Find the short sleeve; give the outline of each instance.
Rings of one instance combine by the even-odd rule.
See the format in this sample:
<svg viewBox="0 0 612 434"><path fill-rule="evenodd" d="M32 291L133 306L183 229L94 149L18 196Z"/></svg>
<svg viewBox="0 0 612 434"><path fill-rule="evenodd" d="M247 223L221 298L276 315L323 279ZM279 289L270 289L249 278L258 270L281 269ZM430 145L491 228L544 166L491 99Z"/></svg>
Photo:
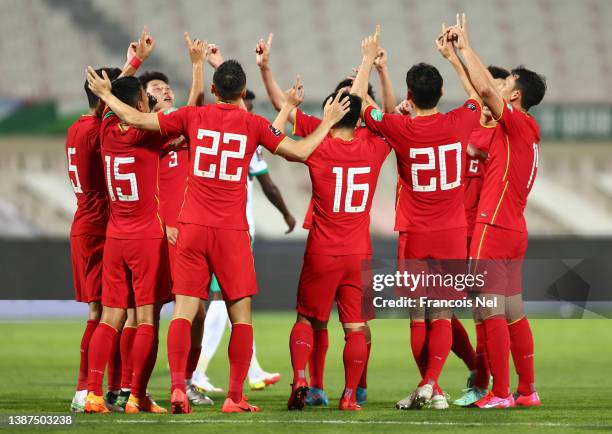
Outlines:
<svg viewBox="0 0 612 434"><path fill-rule="evenodd" d="M187 123L189 116L195 107L190 106L186 106L178 109L173 108L163 111L157 113L160 132L165 135L177 135L181 134L186 135Z"/></svg>
<svg viewBox="0 0 612 434"><path fill-rule="evenodd" d="M474 99L467 99L463 105L449 112L449 116L453 119L454 124L463 131L465 131L468 136L479 126L480 122L481 111L482 109L480 103Z"/></svg>
<svg viewBox="0 0 612 434"><path fill-rule="evenodd" d="M293 135L301 137L305 137L309 135L314 132L321 122L320 118L304 113L301 109L296 109L296 112L293 127Z"/></svg>
<svg viewBox="0 0 612 434"><path fill-rule="evenodd" d="M369 130L380 135L386 136L399 127L405 124L407 116L396 114L385 114L380 110L371 105L366 108L363 117L364 117L364 121Z"/></svg>
<svg viewBox="0 0 612 434"><path fill-rule="evenodd" d="M251 178L259 176L268 173L268 167L266 162L264 159L262 151L260 147L258 147L253 155L249 165L249 171L248 173Z"/></svg>
<svg viewBox="0 0 612 434"><path fill-rule="evenodd" d="M258 115L253 115L252 122L255 122L255 130L258 144L264 147L274 154L280 144L286 136L272 125L268 120Z"/></svg>
<svg viewBox="0 0 612 434"><path fill-rule="evenodd" d="M502 110L501 114L499 118L494 120L499 122L507 132L512 132L517 130L521 128L526 119L526 115L513 107L512 105L505 100L503 100Z"/></svg>

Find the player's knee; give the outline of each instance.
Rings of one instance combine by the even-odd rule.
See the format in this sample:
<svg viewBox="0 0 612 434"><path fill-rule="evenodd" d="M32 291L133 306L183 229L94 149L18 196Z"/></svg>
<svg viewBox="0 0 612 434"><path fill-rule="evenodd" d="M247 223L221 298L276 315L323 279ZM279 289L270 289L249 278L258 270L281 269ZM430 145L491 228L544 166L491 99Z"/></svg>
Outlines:
<svg viewBox="0 0 612 434"><path fill-rule="evenodd" d="M114 308L105 306L102 311L102 313L100 321L109 325L117 330L121 330L124 324L126 316L125 310L120 308Z"/></svg>
<svg viewBox="0 0 612 434"><path fill-rule="evenodd" d="M366 335L369 329L368 326L365 322L355 322L353 323L342 323L342 325L345 335L355 332L362 332Z"/></svg>
<svg viewBox="0 0 612 434"><path fill-rule="evenodd" d="M98 301L94 301L96 302L90 302L89 305L89 314L88 319L94 321L100 321L102 313L102 306L100 302Z"/></svg>
<svg viewBox="0 0 612 434"><path fill-rule="evenodd" d="M195 317L198 311L199 306L201 303L200 299L196 297L181 295L177 295L173 314L173 318L183 318L187 319L192 322Z"/></svg>

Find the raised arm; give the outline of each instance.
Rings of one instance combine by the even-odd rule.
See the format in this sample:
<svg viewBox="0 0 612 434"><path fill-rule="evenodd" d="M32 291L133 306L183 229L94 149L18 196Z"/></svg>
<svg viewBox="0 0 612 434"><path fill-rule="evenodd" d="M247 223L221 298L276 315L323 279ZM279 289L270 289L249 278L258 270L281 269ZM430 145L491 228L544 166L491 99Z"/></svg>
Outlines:
<svg viewBox="0 0 612 434"><path fill-rule="evenodd" d="M300 76L297 76L294 85L287 91L283 95L284 102L279 113L273 123L274 127L281 131L285 131L285 126L288 121L291 114L295 112L296 108L304 101L304 90Z"/></svg>
<svg viewBox="0 0 612 434"><path fill-rule="evenodd" d="M361 44L362 50L362 62L355 79L351 88L351 93L355 94L362 98L362 100L366 101L369 78L374 61L378 54L379 48L380 26L377 25L374 35L369 36L364 39ZM368 105L369 104L362 104L362 113Z"/></svg>
<svg viewBox="0 0 612 434"><path fill-rule="evenodd" d="M345 114L349 111L350 103L350 99L346 97L340 101L341 93L337 93L336 97L332 100L331 98L325 103L323 119L315 131L305 138L296 141L286 136L278 147L275 153L291 161L306 161L327 135L332 127L343 118ZM282 115L282 111L278 116Z"/></svg>
<svg viewBox="0 0 612 434"><path fill-rule="evenodd" d="M448 60L453 67L461 83L464 90L469 98L473 98L482 104L482 100L474 88L470 80L463 64L456 53L452 43L449 39L450 28L447 28L444 23L442 26L442 32L436 40L436 46L441 55L447 60Z"/></svg>
<svg viewBox="0 0 612 434"><path fill-rule="evenodd" d="M450 32L452 39L457 39L452 42L462 55L464 59L465 69L472 84L475 90L481 98L483 103L489 108L494 118L497 119L501 116L503 107L503 100L497 90L491 75L471 46L469 40L467 30L467 21L464 13L460 25L452 28Z"/></svg>
<svg viewBox="0 0 612 434"><path fill-rule="evenodd" d="M127 53L127 60L123 68L119 78L126 76L133 76L136 72L141 64L150 56L155 47L156 41L148 32L148 27L145 25L138 41L130 43Z"/></svg>
<svg viewBox="0 0 612 434"><path fill-rule="evenodd" d="M198 102L203 100L204 90L204 62L207 54L208 46L207 42L196 39L192 41L187 31L185 32L184 37L189 53L190 58L192 65L192 83L187 103L188 106L194 106L198 105Z"/></svg>
<svg viewBox="0 0 612 434"><path fill-rule="evenodd" d="M384 48L379 48L378 54L374 61L375 66L378 74L382 92L382 101L383 111L386 113L393 113L397 104L388 70L387 61L387 52Z"/></svg>
<svg viewBox="0 0 612 434"><path fill-rule="evenodd" d="M138 128L148 130L159 131L159 125L156 113L143 113L128 105L122 102L111 93L112 85L105 71L102 72L102 77L98 76L92 67L88 65L87 72L87 76L88 86L92 91L96 95L105 102L108 107L124 122Z"/></svg>

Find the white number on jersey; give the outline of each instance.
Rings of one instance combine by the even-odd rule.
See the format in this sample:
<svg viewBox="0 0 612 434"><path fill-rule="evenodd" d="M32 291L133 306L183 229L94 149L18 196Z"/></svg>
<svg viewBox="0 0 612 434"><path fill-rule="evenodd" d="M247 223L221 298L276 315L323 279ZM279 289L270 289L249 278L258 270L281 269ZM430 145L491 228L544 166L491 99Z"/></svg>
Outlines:
<svg viewBox="0 0 612 434"><path fill-rule="evenodd" d="M470 161L470 165L469 170L471 173L476 173L478 172L479 160L475 159L471 159Z"/></svg>
<svg viewBox="0 0 612 434"><path fill-rule="evenodd" d="M76 148L72 147L67 149L68 171L74 173L74 183L72 179L70 179L73 189L75 193L83 193L82 189L78 174L76 165L72 163L72 155L76 155Z"/></svg>
<svg viewBox="0 0 612 434"><path fill-rule="evenodd" d="M168 164L168 167L174 167L178 166L178 155L176 151L171 151L169 152L170 160Z"/></svg>
<svg viewBox="0 0 612 434"><path fill-rule="evenodd" d="M120 201L139 201L137 181L135 173L121 173L119 165L135 163L135 157L114 157L114 161L112 156L105 156L106 168L106 175L107 185L111 201L119 200ZM116 181L129 180L131 194L125 195L120 187L113 188L112 181L113 177Z"/></svg>
<svg viewBox="0 0 612 434"><path fill-rule="evenodd" d="M221 136L220 132L204 129L198 129L197 139L201 140L205 137L210 137L212 140L209 147L197 145L196 147L194 161L194 175L207 178L215 178L217 171L216 163L210 163L208 170L201 170L199 167L202 154L211 155L218 155ZM235 141L239 142L239 149L236 151L225 150L221 152L220 167L218 178L225 181L240 181L242 173L242 167L238 167L236 174L228 174L227 171L228 158L234 158L239 159L244 158L245 154L247 139L245 135L230 133L223 133L223 143L227 144L231 141Z"/></svg>
<svg viewBox="0 0 612 434"><path fill-rule="evenodd" d="M449 190L459 187L461 182L461 142L452 144L444 145L438 147L438 158L440 162L439 172L440 170L440 190ZM422 170L435 170L436 166L435 155L435 150L432 146L425 148L410 148L410 158L415 158L420 155L427 155L427 163L417 163L412 165L412 178L413 190L419 192L432 192L438 190L438 181L436 177L431 177L428 184L424 185L419 184L418 177L418 172ZM447 155L450 151L455 152L456 178L453 182L448 182L447 175Z"/></svg>
<svg viewBox="0 0 612 434"><path fill-rule="evenodd" d="M369 193L369 183L359 184L355 183L355 175L362 174L366 174L370 173L371 167L358 167L356 168L348 168L347 173L347 185L344 204L344 212L351 213L363 212L365 210ZM334 167L331 171L336 175L336 179L333 212L341 212L341 200L343 185L343 173L344 171L342 167ZM361 203L356 206L352 204L353 194L356 191L363 191L363 195Z"/></svg>
<svg viewBox="0 0 612 434"><path fill-rule="evenodd" d="M532 167L529 179L527 185L527 190L531 187L534 177L537 167L538 169L539 163L539 145L535 143L533 143L533 160Z"/></svg>

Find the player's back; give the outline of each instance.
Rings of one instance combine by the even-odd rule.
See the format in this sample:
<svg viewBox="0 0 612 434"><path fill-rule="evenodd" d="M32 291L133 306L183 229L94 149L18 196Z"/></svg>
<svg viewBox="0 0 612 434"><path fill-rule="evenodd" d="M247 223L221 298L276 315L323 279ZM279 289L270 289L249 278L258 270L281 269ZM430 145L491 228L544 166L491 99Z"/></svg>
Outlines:
<svg viewBox="0 0 612 434"><path fill-rule="evenodd" d="M527 199L535 181L539 162L539 147L540 135L539 126L531 116L506 103L492 142L478 213L477 221L523 232L527 231L526 225L523 213L527 203Z"/></svg>
<svg viewBox="0 0 612 434"><path fill-rule="evenodd" d="M308 166L312 183L313 221L310 229L306 253L332 255L371 254L371 245L369 231L370 211L380 169L390 150L389 145L382 139L370 133L347 141L340 138L326 137L306 162Z"/></svg>
<svg viewBox="0 0 612 434"><path fill-rule="evenodd" d="M179 219L180 222L229 229L248 230L245 211L247 196L247 180L249 163L259 143L273 152L284 136L262 117L248 112L233 104L218 103L197 107L184 107L180 109L159 114L160 130L186 134L190 148L190 169L185 199Z"/></svg>
<svg viewBox="0 0 612 434"><path fill-rule="evenodd" d="M162 238L164 233L163 224L159 214L158 180L160 149L168 141L168 137L124 125L112 112L107 112L103 119L101 131L101 146L111 210L107 233L108 237L128 239Z"/></svg>
<svg viewBox="0 0 612 434"><path fill-rule="evenodd" d="M100 119L93 115L83 115L70 126L67 132L65 148L67 159L69 176L77 201L77 208L71 228L71 235L104 235L109 214L107 196L102 161L100 153Z"/></svg>
<svg viewBox="0 0 612 434"><path fill-rule="evenodd" d="M440 113L412 118L400 115L384 114L369 107L364 116L368 128L385 136L396 153L400 178L396 211L396 230L414 232L438 231L466 226L463 198L463 170L465 164L468 139L480 116L480 107L476 101L468 100L464 105L445 114Z"/></svg>

